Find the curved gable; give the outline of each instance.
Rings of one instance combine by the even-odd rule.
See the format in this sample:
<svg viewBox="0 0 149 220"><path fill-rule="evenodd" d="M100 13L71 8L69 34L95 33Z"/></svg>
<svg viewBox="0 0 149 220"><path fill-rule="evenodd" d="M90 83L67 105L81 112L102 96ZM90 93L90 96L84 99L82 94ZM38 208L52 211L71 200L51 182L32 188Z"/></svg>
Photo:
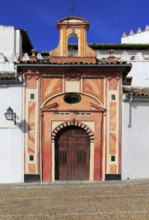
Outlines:
<svg viewBox="0 0 149 220"><path fill-rule="evenodd" d="M89 111L93 110L98 111L105 111L105 110L100 100L97 100L96 98L89 96L86 94L80 94L81 98L80 102L75 104L69 104L64 101L64 98L65 94L61 94L52 98L46 99L48 100L44 102L41 108L44 109L54 109L59 111L63 111L67 110L72 111L78 110L83 111Z"/></svg>
<svg viewBox="0 0 149 220"><path fill-rule="evenodd" d="M63 18L56 23L64 23L68 22L72 23L77 22L89 24L89 22L85 19L81 17L74 16L71 16Z"/></svg>

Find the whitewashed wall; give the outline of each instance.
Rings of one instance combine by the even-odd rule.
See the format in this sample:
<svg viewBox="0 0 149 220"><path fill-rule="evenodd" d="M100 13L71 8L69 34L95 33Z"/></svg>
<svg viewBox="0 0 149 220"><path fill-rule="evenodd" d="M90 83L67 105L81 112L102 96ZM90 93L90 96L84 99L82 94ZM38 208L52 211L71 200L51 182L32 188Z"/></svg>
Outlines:
<svg viewBox="0 0 149 220"><path fill-rule="evenodd" d="M122 179L128 179L149 178L149 133L148 135L149 127L149 102L131 102L131 127L128 127L129 121L129 102L123 102L122 105ZM132 61L132 69L128 75L132 77L132 87L149 87L149 61Z"/></svg>
<svg viewBox="0 0 149 220"><path fill-rule="evenodd" d="M121 39L121 43L137 43L144 44L149 43L149 30L144 31L139 33L136 33L129 35L125 37L122 37Z"/></svg>
<svg viewBox="0 0 149 220"><path fill-rule="evenodd" d="M23 115L22 110L22 94L23 88L22 90L22 85L11 85L7 86L3 85L4 86L0 85L0 101L1 105L0 112L0 183L10 183L23 182L24 180L23 174L24 172L24 151L23 136L23 132L22 127L15 126L13 122L11 121L7 121L5 118L4 113L9 106L11 106L18 116L22 118Z"/></svg>
<svg viewBox="0 0 149 220"><path fill-rule="evenodd" d="M148 133L149 129L149 102L131 102L131 125L132 126L128 127L129 121L129 103L123 102L122 111L122 169L122 179L149 178L149 137ZM131 61L132 65L132 69L128 75L132 77L132 87L149 87L149 59L148 61L149 53L147 50L145 55L143 51L142 52L136 53L135 56L135 61ZM122 43L149 43L149 30L143 32L124 37L121 40Z"/></svg>
<svg viewBox="0 0 149 220"><path fill-rule="evenodd" d="M140 43L144 44L142 43L147 44L145 43L149 42L149 31L145 31L147 32L143 32L135 34L125 37L124 36L121 40L122 44L134 43L138 44L136 43Z"/></svg>
<svg viewBox="0 0 149 220"><path fill-rule="evenodd" d="M23 93L22 95L23 87L21 84L15 85L7 85L9 84L4 85L0 84L0 101L1 105L0 110L0 165L0 183L9 183L24 182L24 145L23 138L24 136L22 128L14 125L14 122L6 120L4 114L9 106L16 112L18 117L23 117L22 113L23 109ZM16 67L13 62L16 61L18 56L22 54L22 38L20 30L16 29L12 26L4 26L0 25L0 70L1 74L10 73L16 73Z"/></svg>
<svg viewBox="0 0 149 220"><path fill-rule="evenodd" d="M127 179L127 178L131 179L142 178L149 178L149 102L132 102L131 107L131 127L128 127L129 121L129 103L127 102L128 103L123 102L122 115L123 115L122 120L122 152L122 179Z"/></svg>
<svg viewBox="0 0 149 220"><path fill-rule="evenodd" d="M17 57L20 55L22 55L22 37L20 32L21 31L16 29L12 26L4 26L0 25L0 53L2 53L6 56L8 60L13 62L14 56Z"/></svg>
<svg viewBox="0 0 149 220"><path fill-rule="evenodd" d="M149 61L131 61L132 65L132 68L129 74L128 75L128 76L133 77L132 80L132 85L130 86L145 87L149 86Z"/></svg>

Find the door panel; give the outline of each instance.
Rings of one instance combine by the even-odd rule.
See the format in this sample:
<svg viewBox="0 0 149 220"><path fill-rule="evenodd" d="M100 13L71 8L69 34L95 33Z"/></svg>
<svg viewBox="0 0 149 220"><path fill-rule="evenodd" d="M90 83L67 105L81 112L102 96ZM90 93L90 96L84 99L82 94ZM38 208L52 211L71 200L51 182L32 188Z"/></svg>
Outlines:
<svg viewBox="0 0 149 220"><path fill-rule="evenodd" d="M88 134L83 129L73 126L68 127L63 129L57 134L55 144L55 176L56 180L82 180L89 179L89 170L90 150L90 140Z"/></svg>

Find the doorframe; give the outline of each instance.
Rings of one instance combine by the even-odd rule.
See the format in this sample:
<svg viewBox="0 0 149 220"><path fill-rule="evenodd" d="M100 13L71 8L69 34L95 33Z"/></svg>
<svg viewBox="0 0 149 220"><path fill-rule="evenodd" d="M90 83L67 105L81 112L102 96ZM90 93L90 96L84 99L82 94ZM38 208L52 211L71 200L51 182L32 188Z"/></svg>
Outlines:
<svg viewBox="0 0 149 220"><path fill-rule="evenodd" d="M90 152L89 167L89 181L93 181L94 179L94 139L90 138ZM55 179L55 138L51 140L52 156L52 173L51 178L52 176L52 182L53 182L57 181ZM77 127L81 127L76 125L75 125ZM85 125L84 123L81 124ZM85 129L84 130L88 133ZM70 126L69 124L68 127ZM61 129L63 129L62 127Z"/></svg>

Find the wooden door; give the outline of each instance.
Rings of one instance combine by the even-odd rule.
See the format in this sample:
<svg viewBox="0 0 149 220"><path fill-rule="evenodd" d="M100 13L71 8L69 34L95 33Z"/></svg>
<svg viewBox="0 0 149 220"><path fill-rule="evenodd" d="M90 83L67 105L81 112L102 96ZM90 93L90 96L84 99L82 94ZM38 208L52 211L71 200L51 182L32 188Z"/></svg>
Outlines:
<svg viewBox="0 0 149 220"><path fill-rule="evenodd" d="M71 127L63 128L57 135L55 141L55 179L58 180L85 180L89 179L89 171L90 151L90 139L86 131L85 131L81 128L73 126L69 126Z"/></svg>

